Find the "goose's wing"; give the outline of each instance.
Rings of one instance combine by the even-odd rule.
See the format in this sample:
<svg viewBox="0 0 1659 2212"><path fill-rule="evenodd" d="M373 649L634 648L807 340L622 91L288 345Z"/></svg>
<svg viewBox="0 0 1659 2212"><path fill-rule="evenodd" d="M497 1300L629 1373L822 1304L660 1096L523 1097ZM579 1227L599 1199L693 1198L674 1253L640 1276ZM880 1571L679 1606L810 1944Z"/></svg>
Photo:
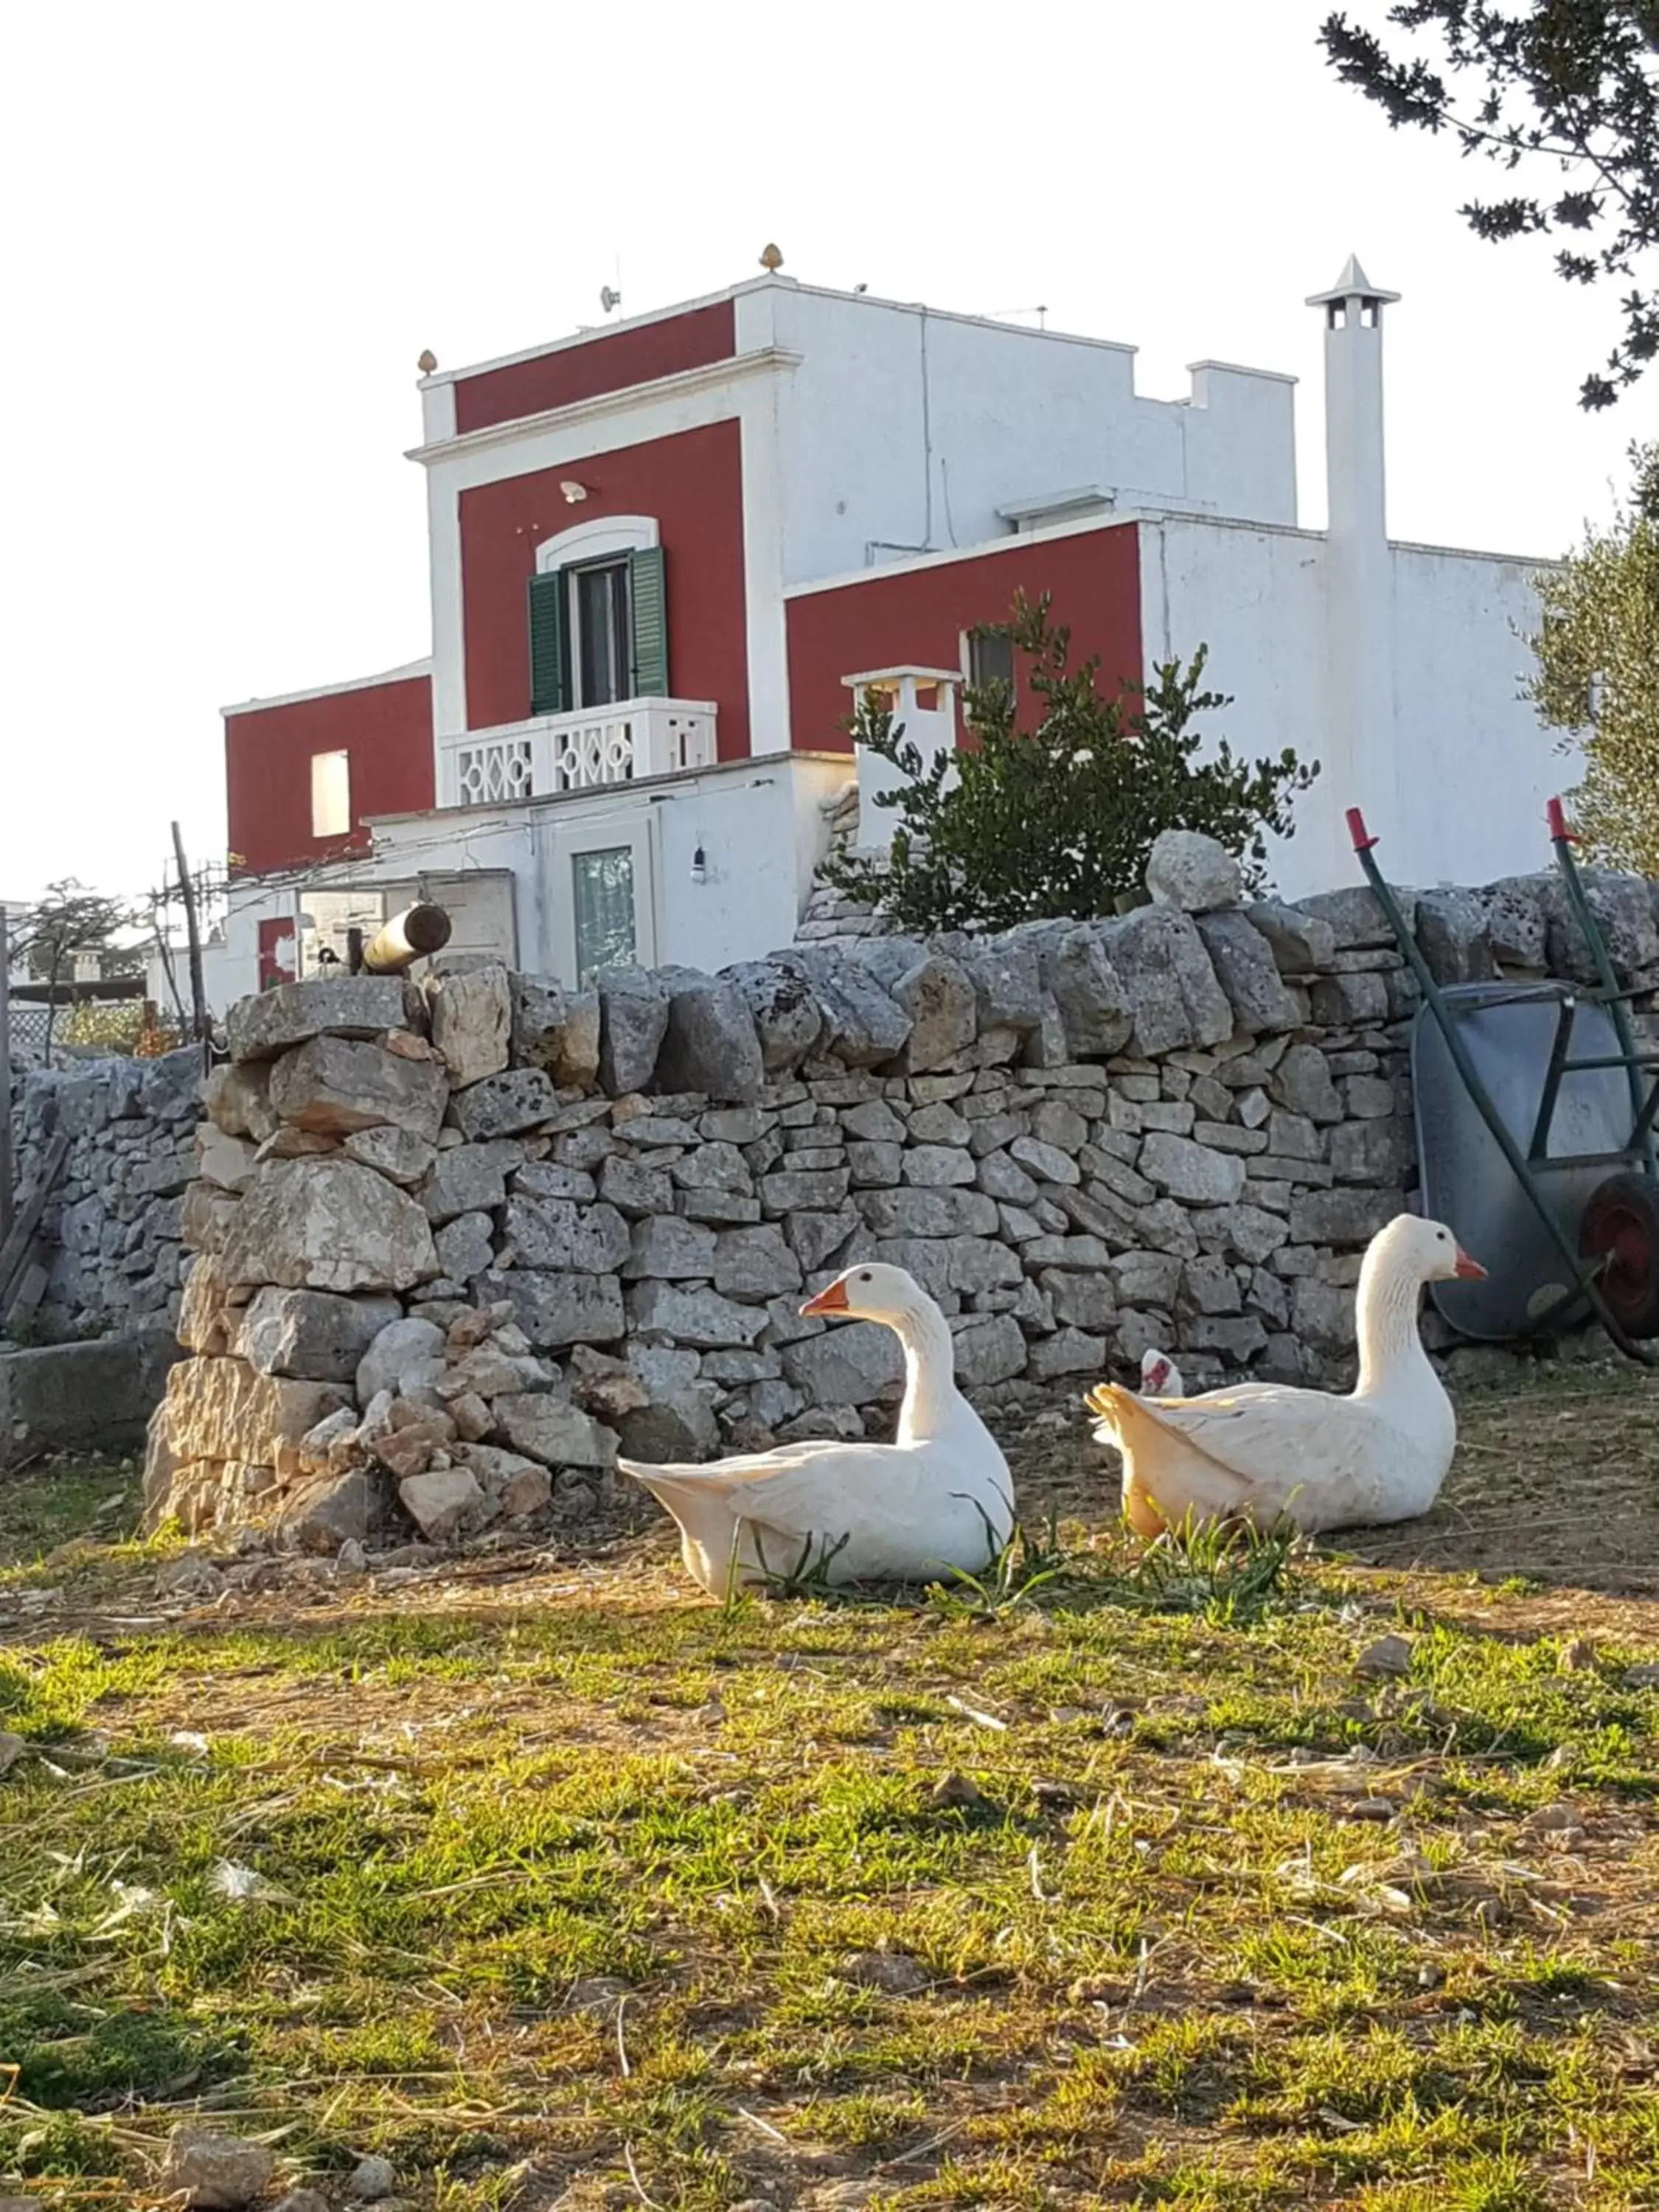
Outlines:
<svg viewBox="0 0 1659 2212"><path fill-rule="evenodd" d="M886 1520L903 1457L893 1445L817 1440L703 1465L647 1465L620 1460L619 1466L672 1507L675 1498L718 1495L733 1515L785 1534L805 1538L826 1530Z"/></svg>
<svg viewBox="0 0 1659 2212"><path fill-rule="evenodd" d="M1090 1404L1102 1418L1102 1434L1135 1456L1146 1471L1147 1486L1156 1494L1160 1450L1196 1452L1214 1471L1214 1510L1273 1499L1284 1504L1303 1490L1311 1501L1334 1494L1357 1499L1366 1497L1407 1445L1374 1411L1349 1399L1283 1385L1248 1385L1181 1401L1146 1401L1108 1384L1091 1395Z"/></svg>

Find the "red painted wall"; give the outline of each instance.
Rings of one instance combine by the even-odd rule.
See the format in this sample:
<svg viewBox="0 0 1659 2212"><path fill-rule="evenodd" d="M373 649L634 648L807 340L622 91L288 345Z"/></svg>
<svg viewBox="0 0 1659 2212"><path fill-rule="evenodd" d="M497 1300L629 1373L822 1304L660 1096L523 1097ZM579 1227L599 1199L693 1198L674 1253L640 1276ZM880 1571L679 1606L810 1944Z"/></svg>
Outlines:
<svg viewBox="0 0 1659 2212"><path fill-rule="evenodd" d="M787 604L792 744L799 748L850 750L850 739L836 726L852 711L852 696L841 679L849 674L908 664L955 670L962 665L961 633L978 624L1006 621L1018 589L1034 600L1045 590L1052 595L1051 620L1071 626L1073 666L1091 653L1101 657L1100 686L1108 694L1143 675L1138 527L1127 524L1057 539L1012 543L1008 550L895 574L878 571L854 584L792 598Z"/></svg>
<svg viewBox="0 0 1659 2212"><path fill-rule="evenodd" d="M457 429L462 433L526 416L732 357L735 350L733 304L728 300L637 327L591 338L550 353L458 380L455 387Z"/></svg>
<svg viewBox="0 0 1659 2212"><path fill-rule="evenodd" d="M750 750L740 437L737 422L727 421L466 490L459 496L468 728L483 729L524 720L530 713L526 592L538 544L574 525L617 514L655 517L664 551L669 634L669 683L674 696L715 702L720 757L744 758ZM575 477L586 487L588 498L577 508L567 505L558 491L559 480Z"/></svg>
<svg viewBox="0 0 1659 2212"><path fill-rule="evenodd" d="M423 676L228 715L225 720L229 847L246 872L256 873L366 848L368 833L356 825L347 836L318 840L311 832L311 757L315 753L344 750L349 754L350 805L355 826L366 816L429 809L435 803L430 678Z"/></svg>

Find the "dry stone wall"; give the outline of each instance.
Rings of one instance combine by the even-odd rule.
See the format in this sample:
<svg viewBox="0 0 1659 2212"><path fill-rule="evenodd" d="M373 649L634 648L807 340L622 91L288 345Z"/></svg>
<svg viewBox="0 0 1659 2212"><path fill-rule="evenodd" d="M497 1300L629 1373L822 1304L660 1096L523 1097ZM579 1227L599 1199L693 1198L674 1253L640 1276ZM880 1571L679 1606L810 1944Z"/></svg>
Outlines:
<svg viewBox="0 0 1659 2212"><path fill-rule="evenodd" d="M115 1058L26 1073L15 1089L14 1119L20 1187L29 1188L55 1136L69 1139L68 1155L41 1221L38 1243L48 1274L42 1300L33 1312L32 1333L55 1340L168 1327L177 1320L181 1303L183 1196L196 1175L201 1053L191 1048L152 1060Z"/></svg>
<svg viewBox="0 0 1659 2212"><path fill-rule="evenodd" d="M1153 903L1110 921L1040 924L997 938L809 944L711 976L683 968L610 972L589 992L484 964L413 986L370 976L288 985L234 1008L180 1222L193 1261L179 1328L186 1348L151 1432L149 1507L198 1525L263 1518L319 1550L416 1528L436 1538L540 1517L580 1519L605 1503L617 1455L696 1458L785 1439L878 1432L901 1381L897 1342L880 1328L802 1319L801 1297L854 1258L877 1256L909 1268L948 1314L963 1382L994 1396L1133 1371L1150 1346L1176 1352L1190 1390L1231 1374L1338 1382L1352 1355L1352 1288L1364 1243L1409 1200L1414 1173L1404 1046L1416 990L1369 891L1344 890L1291 905L1238 903L1237 872L1207 841L1176 836L1153 856ZM1583 963L1550 877L1465 892L1401 893L1437 972L1449 980L1576 971ZM1654 891L1634 878L1593 881L1621 970L1638 987L1659 985Z"/></svg>

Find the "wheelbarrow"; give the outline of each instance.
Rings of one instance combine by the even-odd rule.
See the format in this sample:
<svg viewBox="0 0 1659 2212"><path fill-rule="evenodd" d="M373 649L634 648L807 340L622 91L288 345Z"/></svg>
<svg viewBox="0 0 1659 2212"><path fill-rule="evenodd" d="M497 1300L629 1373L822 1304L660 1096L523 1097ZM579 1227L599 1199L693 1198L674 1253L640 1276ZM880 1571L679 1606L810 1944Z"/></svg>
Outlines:
<svg viewBox="0 0 1659 2212"><path fill-rule="evenodd" d="M1346 813L1359 864L1422 993L1409 1042L1423 1204L1485 1262L1486 1281L1431 1285L1432 1300L1448 1324L1467 1337L1495 1341L1542 1334L1595 1316L1625 1354L1658 1365L1659 1351L1644 1340L1659 1338L1659 1164L1656 1164L1655 1123L1659 1109L1659 1052L1639 1050L1629 1013L1632 993L1621 990L1571 851L1572 836L1558 798L1547 805L1549 834L1569 912L1583 934L1598 982L1587 990L1558 980L1442 986L1434 980L1380 866L1359 809Z"/></svg>

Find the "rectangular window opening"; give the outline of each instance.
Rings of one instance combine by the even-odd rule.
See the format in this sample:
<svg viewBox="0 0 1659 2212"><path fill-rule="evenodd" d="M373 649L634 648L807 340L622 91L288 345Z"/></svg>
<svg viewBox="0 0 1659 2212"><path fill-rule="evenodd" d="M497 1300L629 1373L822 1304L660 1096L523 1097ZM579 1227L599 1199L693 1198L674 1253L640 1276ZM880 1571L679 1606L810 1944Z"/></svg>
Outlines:
<svg viewBox="0 0 1659 2212"><path fill-rule="evenodd" d="M311 761L312 836L319 838L347 835L352 828L349 752L343 750L312 755Z"/></svg>

